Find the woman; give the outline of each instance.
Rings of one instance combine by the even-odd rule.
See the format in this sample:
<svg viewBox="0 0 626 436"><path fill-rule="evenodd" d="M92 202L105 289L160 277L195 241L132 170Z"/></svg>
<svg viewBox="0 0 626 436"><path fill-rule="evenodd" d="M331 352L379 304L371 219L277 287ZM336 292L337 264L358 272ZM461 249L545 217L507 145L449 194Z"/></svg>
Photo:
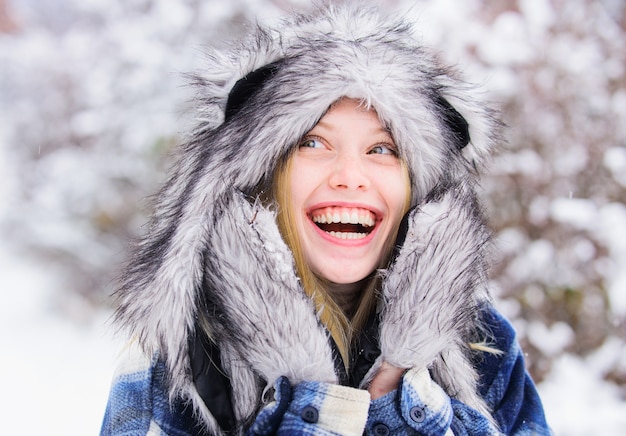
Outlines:
<svg viewBox="0 0 626 436"><path fill-rule="evenodd" d="M331 7L308 17L297 16L276 29L260 29L229 54L212 53L210 73L197 77L203 121L184 148L168 182L159 194L152 222L130 261L120 289L117 320L134 338L127 351L128 361L115 377L102 429L102 434L498 434L549 434L539 398L525 367L511 327L490 305L486 281L486 254L489 236L474 192L478 171L499 140L499 121L440 60L414 40L409 25L369 11Z"/></svg>

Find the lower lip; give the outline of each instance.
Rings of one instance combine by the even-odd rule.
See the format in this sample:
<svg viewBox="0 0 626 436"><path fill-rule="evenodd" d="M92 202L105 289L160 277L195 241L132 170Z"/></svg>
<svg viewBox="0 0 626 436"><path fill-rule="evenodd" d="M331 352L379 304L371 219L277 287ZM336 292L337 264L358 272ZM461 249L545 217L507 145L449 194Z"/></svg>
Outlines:
<svg viewBox="0 0 626 436"><path fill-rule="evenodd" d="M373 230L363 238L359 239L342 239L334 237L316 225L313 221L309 219L309 222L312 226L315 232L319 235L324 239L334 244L349 247L357 247L366 245L370 243L374 237L377 232L379 227L377 222Z"/></svg>

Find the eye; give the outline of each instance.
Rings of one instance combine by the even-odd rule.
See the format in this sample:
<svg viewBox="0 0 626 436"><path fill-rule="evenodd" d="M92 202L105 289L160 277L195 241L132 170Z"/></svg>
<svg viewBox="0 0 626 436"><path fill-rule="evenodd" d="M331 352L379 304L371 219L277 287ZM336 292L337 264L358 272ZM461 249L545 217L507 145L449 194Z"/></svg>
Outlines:
<svg viewBox="0 0 626 436"><path fill-rule="evenodd" d="M319 149L324 147L324 146L320 140L313 138L308 137L310 138L306 138L300 142L299 147L300 148L304 148Z"/></svg>
<svg viewBox="0 0 626 436"><path fill-rule="evenodd" d="M368 154L377 154L386 155L397 156L398 154L397 150L396 150L395 146L394 146L390 144L386 144L382 143L384 144L378 144L371 148L368 152Z"/></svg>

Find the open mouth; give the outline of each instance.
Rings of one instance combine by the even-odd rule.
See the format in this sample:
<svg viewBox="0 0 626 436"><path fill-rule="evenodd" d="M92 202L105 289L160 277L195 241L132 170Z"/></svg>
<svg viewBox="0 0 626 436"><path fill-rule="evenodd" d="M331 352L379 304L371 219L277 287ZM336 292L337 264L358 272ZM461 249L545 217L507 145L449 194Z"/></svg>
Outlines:
<svg viewBox="0 0 626 436"><path fill-rule="evenodd" d="M369 210L360 208L334 207L328 207L314 210L310 214L311 220L322 230L332 236L339 239L363 239L374 230L376 222L376 215Z"/></svg>

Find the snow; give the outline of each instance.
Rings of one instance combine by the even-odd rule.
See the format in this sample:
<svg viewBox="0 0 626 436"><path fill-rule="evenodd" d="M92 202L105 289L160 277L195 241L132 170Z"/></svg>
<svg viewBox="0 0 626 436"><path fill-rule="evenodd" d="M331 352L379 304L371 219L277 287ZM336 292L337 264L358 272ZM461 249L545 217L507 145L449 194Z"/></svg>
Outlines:
<svg viewBox="0 0 626 436"><path fill-rule="evenodd" d="M613 385L604 381L595 367L591 363L570 354L564 354L556 360L549 376L538 388L549 420L557 436L582 435L586 436L605 435L622 435L626 426L626 403L622 401L620 390Z"/></svg>
<svg viewBox="0 0 626 436"><path fill-rule="evenodd" d="M196 70L202 62L201 47L245 18L272 21L285 9L306 5L306 1L241 0L230 2L205 2L211 7L191 8L198 2L78 0L46 1L9 1L18 24L27 25L21 34L0 34L0 174L4 175L0 188L0 345L3 357L0 378L4 434L88 435L98 432L121 343L108 324L112 310L69 288L61 264L80 279L106 276L120 260L128 234L110 229L112 221L127 229L137 229L144 221L132 208L162 180L155 163L185 127L181 114L190 94L178 72ZM421 21L422 39L438 48L473 81L485 84L496 100L507 101L518 94L559 95L561 106L547 107L533 101L520 111L530 120L526 125L512 125L513 140L522 144L496 160L493 174L528 184L529 198L519 198L509 209L525 209L528 222L537 230L554 222L567 238L532 237L518 222L500 230L496 242L502 256L511 259L502 273L514 283L531 283L520 290L525 305L539 311L548 298L542 285L573 286L583 282L582 275L590 271L601 276L615 326L591 353L574 355L579 333L562 320L548 323L521 320L523 305L512 297L498 302L500 310L512 319L523 337L553 363L545 379L538 385L549 421L557 436L620 435L626 427L625 382L614 383L611 374L626 374L626 348L623 335L618 334L626 315L626 202L617 187L626 187L626 90L608 91L623 82L626 62L606 51L623 52L624 32L610 17L624 14L624 4L618 0L604 0L582 10L582 2L570 2L559 11L551 0L518 0L517 6L481 21L478 16L486 7L479 0L396 1L407 17ZM602 184L614 183L612 190L584 198L572 185L596 161L606 170ZM579 26L575 32L554 30L565 17ZM596 293L585 297L585 306L606 304ZM533 141L551 144L548 151L531 146ZM104 286L105 280L92 280L83 286ZM525 84L523 74L530 74L532 87ZM34 257L33 246L47 255ZM577 270L576 265L590 266L588 271Z"/></svg>
<svg viewBox="0 0 626 436"><path fill-rule="evenodd" d="M575 339L575 335L571 327L567 324L563 322L557 322L548 328L542 323L534 322L527 325L526 333L530 343L537 347L547 356L559 356Z"/></svg>
<svg viewBox="0 0 626 436"><path fill-rule="evenodd" d="M110 315L106 310L89 308L79 301L71 301L73 297L60 292L53 273L46 268L2 247L0 251L0 287L3 291L0 298L0 346L3 355L0 385L3 389L0 407L3 412L3 434L85 435L98 433L105 406L116 357L120 348L114 339L107 321ZM79 322L58 309L58 300L66 298L65 305L78 304L83 321Z"/></svg>
<svg viewBox="0 0 626 436"><path fill-rule="evenodd" d="M610 262L615 265L626 265L626 205L622 203L609 203L601 206L588 199L560 198L553 201L550 208L552 218L560 222L565 223L577 228L586 229L608 248ZM606 277L609 286L608 291L613 312L616 316L626 316L626 310L626 270L622 267L613 267ZM579 245L580 250L587 251L592 248L583 245Z"/></svg>
<svg viewBox="0 0 626 436"><path fill-rule="evenodd" d="M606 167L610 169L614 177L618 182L624 186L626 186L626 149L622 148L614 147L610 147L605 153L603 162ZM626 112L626 104L623 109L618 109Z"/></svg>

